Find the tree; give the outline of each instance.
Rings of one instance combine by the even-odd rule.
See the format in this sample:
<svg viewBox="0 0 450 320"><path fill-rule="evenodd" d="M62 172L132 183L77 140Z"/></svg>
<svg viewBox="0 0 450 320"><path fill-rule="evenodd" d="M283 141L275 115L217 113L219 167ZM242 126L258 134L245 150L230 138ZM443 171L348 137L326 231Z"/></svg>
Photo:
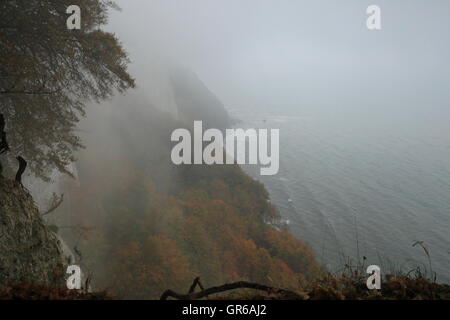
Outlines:
<svg viewBox="0 0 450 320"><path fill-rule="evenodd" d="M76 125L85 112L85 105L89 100L98 102L111 96L117 91L121 93L134 86L134 79L127 73L128 57L115 35L101 30L101 26L107 23L108 8L116 7L111 1L101 0L78 0L77 4L81 10L81 30L68 30L66 22L70 15L66 13L67 8L74 3L70 0L5 0L0 3L0 113L4 114L8 125L8 139L12 152L21 155L29 161L31 170L38 176L45 179L51 169L56 168L60 171L70 174L66 167L74 160L74 151L83 147L80 139L75 132Z"/></svg>

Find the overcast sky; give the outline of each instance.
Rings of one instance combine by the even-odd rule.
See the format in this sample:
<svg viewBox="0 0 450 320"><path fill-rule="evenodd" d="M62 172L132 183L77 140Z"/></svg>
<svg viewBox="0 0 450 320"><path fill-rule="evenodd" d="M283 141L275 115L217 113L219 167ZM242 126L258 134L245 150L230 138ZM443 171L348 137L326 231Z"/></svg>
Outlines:
<svg viewBox="0 0 450 320"><path fill-rule="evenodd" d="M359 0L150 0L118 0L123 12L112 12L109 28L117 34L129 52L134 64L131 68L139 80L145 78L146 58L156 54L175 60L195 71L210 89L229 107L259 107L284 109L333 108L391 108L436 107L450 109L450 0L375 0L371 1ZM366 27L366 8L372 4L380 5L382 12L382 31L369 31Z"/></svg>

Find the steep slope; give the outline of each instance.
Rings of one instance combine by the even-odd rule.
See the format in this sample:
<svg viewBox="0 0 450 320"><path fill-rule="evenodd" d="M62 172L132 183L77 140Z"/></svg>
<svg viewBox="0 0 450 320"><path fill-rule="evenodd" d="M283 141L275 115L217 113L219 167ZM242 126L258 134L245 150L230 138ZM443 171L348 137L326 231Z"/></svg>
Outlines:
<svg viewBox="0 0 450 320"><path fill-rule="evenodd" d="M192 120L203 120L206 127L224 128L229 125L229 118L221 102L192 74L183 73L172 90L177 97L180 113L176 116L147 100L147 95L120 98L114 105L98 109L83 126L87 149L79 155L77 165L79 176L77 183L69 182L65 194L64 212L54 215L60 217L69 215L68 221L80 230L90 230L82 234L73 233L73 229L60 229L61 236L82 251L83 260L88 272L93 274L93 284L96 289L107 288L115 295L124 298L158 298L165 289L185 290L196 276L200 276L205 286L218 285L228 281L247 280L282 287L293 287L304 285L320 272L320 267L309 248L280 225L278 214L268 200L268 194L263 185L248 176L236 165L174 165L170 158L172 144L170 137L173 129L182 127L189 128Z"/></svg>
<svg viewBox="0 0 450 320"><path fill-rule="evenodd" d="M0 286L10 283L28 283L59 286L64 284L65 263L58 239L45 225L32 198L18 183L0 177Z"/></svg>
<svg viewBox="0 0 450 320"><path fill-rule="evenodd" d="M224 106L221 102L192 71L185 69L179 67L171 70L170 76L171 84L178 110L178 115L179 119L190 124L195 120L203 120L205 128L213 128L224 129L230 126L231 120Z"/></svg>

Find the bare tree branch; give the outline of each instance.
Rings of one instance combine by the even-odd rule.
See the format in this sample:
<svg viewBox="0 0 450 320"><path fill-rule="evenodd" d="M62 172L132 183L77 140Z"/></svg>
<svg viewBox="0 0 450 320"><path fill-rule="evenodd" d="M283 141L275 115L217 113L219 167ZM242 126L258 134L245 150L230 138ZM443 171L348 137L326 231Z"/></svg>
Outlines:
<svg viewBox="0 0 450 320"><path fill-rule="evenodd" d="M53 192L53 197L51 206L43 213L40 215L44 216L49 214L56 210L62 203L64 199L64 194L60 194L62 195L59 197L54 193Z"/></svg>
<svg viewBox="0 0 450 320"><path fill-rule="evenodd" d="M22 157L21 156L17 156L16 159L17 159L19 163L19 167L15 177L15 181L18 182L23 188L22 180L22 176L25 171L27 164L26 160Z"/></svg>

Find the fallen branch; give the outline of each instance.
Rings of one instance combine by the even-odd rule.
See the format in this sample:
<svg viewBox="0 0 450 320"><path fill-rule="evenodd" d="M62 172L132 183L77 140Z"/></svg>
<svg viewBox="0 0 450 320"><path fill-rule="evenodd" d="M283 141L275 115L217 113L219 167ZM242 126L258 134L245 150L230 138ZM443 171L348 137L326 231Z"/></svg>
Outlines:
<svg viewBox="0 0 450 320"><path fill-rule="evenodd" d="M194 279L193 283L190 288L188 294L190 294L194 293L196 286L199 286L202 291L204 290L204 288L201 283L199 277L198 277Z"/></svg>
<svg viewBox="0 0 450 320"><path fill-rule="evenodd" d="M296 297L300 298L300 296L294 292L288 290L277 288L267 286L256 283L242 281L226 284L220 286L208 288L196 293L194 291L197 284L202 288L199 278L196 278L190 289L188 294L180 294L172 290L167 290L161 295L160 300L166 300L170 297L180 300L194 300L203 298L213 294L219 293L236 289L252 289L257 290L264 291L270 294L280 294L291 297L296 298Z"/></svg>

